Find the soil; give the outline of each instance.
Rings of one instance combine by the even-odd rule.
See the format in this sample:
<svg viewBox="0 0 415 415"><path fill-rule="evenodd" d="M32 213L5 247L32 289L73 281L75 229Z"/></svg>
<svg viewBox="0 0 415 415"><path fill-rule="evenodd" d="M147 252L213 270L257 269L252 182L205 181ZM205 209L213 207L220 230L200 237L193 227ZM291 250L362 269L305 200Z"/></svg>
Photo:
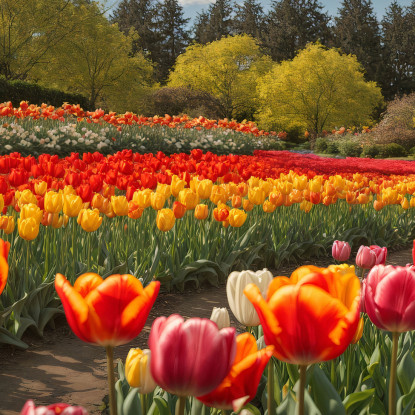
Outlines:
<svg viewBox="0 0 415 415"><path fill-rule="evenodd" d="M107 393L105 352L103 348L84 343L73 334L66 322L65 318L62 316L56 319L56 327L46 331L43 339L27 335L24 339L30 346L28 350L23 351L5 347L0 350L0 415L18 415L27 399L33 399L37 405L46 405L58 402L63 402L74 405L81 405L87 409L90 415L97 415L101 413L103 404L102 400ZM152 322L156 317L176 313L186 318L193 317L204 317L209 318L213 307L228 307L225 286L216 287L209 286L197 291L189 290L183 293L160 293L145 327L139 336L128 344L116 348L114 357L124 361L130 348L135 347L146 348ZM412 263L411 249L406 249L388 254L388 264L401 265ZM273 275L288 275L298 266L290 266L273 271ZM232 324L240 331L243 329L229 310ZM319 261L318 265L325 266L330 262L326 261Z"/></svg>

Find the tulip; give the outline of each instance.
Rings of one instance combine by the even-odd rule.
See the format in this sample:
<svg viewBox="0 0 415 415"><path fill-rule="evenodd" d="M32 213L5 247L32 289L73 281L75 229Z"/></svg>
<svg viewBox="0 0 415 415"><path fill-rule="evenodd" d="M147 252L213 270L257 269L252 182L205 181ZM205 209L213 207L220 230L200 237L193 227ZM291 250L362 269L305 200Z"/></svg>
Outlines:
<svg viewBox="0 0 415 415"><path fill-rule="evenodd" d="M240 272L234 271L228 277L226 289L228 302L231 310L235 317L241 324L249 327L252 326L257 326L260 324L260 320L256 311L252 304L243 293L246 286L251 283L256 284L264 296L273 278L272 274L268 270L264 269L256 272L248 270Z"/></svg>
<svg viewBox="0 0 415 415"><path fill-rule="evenodd" d="M180 191L178 197L179 202L183 204L186 208L188 210L193 210L199 202L199 198L197 194L190 189L188 188L187 188Z"/></svg>
<svg viewBox="0 0 415 415"><path fill-rule="evenodd" d="M133 196L133 200L140 208L144 209L150 206L151 204L151 194L153 193L151 189L145 189L142 191L136 191Z"/></svg>
<svg viewBox="0 0 415 415"><path fill-rule="evenodd" d="M399 334L403 332L415 330L415 270L409 267L375 265L370 271L365 281L364 288L364 304L365 310L370 319L378 328L392 332L392 352L389 387L389 414L396 415L396 375L397 357Z"/></svg>
<svg viewBox="0 0 415 415"><path fill-rule="evenodd" d="M247 216L247 215L243 210L232 208L229 212L228 221L229 219L229 224L233 227L240 227L245 223Z"/></svg>
<svg viewBox="0 0 415 415"><path fill-rule="evenodd" d="M141 394L147 394L152 392L155 388L156 384L151 374L150 369L151 353L149 349L142 350L138 348L131 348L127 356L125 366L125 375L128 382L131 387L138 388Z"/></svg>
<svg viewBox="0 0 415 415"><path fill-rule="evenodd" d="M228 199L228 196L226 191L225 188L219 185L213 185L211 190L210 199L213 203L217 205L220 203L226 203Z"/></svg>
<svg viewBox="0 0 415 415"><path fill-rule="evenodd" d="M182 181L178 176L172 176L171 187L171 192L174 197L177 198L181 190L183 190L185 187L186 183L183 179Z"/></svg>
<svg viewBox="0 0 415 415"><path fill-rule="evenodd" d="M255 397L260 380L265 367L272 356L273 350L273 345L258 351L255 337L248 333L244 333L237 336L236 341L236 357L228 374L217 388L205 395L196 398L206 405L221 409L232 409L236 412Z"/></svg>
<svg viewBox="0 0 415 415"><path fill-rule="evenodd" d="M46 211L50 213L58 213L62 210L63 206L63 198L62 194L51 191L46 193L44 201L44 205L45 211Z"/></svg>
<svg viewBox="0 0 415 415"><path fill-rule="evenodd" d="M201 200L202 199L208 199L210 196L212 191L213 185L212 181L208 179L203 179L205 180L202 180L197 184L196 191Z"/></svg>
<svg viewBox="0 0 415 415"><path fill-rule="evenodd" d="M29 241L34 239L38 236L39 230L39 226L40 224L35 217L29 217L26 219L19 218L18 221L18 231L20 236L24 239Z"/></svg>
<svg viewBox="0 0 415 415"><path fill-rule="evenodd" d="M88 232L93 232L97 230L101 224L103 219L99 214L99 209L81 209L78 215L77 222L82 228L84 230Z"/></svg>
<svg viewBox="0 0 415 415"><path fill-rule="evenodd" d="M175 221L175 216L172 210L170 209L162 209L157 212L156 223L158 229L164 232L171 230L174 225Z"/></svg>
<svg viewBox="0 0 415 415"><path fill-rule="evenodd" d="M159 192L155 192L151 194L151 207L155 210L161 210L164 206L166 199L163 193Z"/></svg>
<svg viewBox="0 0 415 415"><path fill-rule="evenodd" d="M83 202L80 196L75 195L71 194L64 195L63 213L68 216L71 217L77 217L79 213L82 208Z"/></svg>
<svg viewBox="0 0 415 415"><path fill-rule="evenodd" d="M351 252L351 248L348 242L341 241L335 240L332 246L332 255L335 260L342 262L346 261L349 259Z"/></svg>
<svg viewBox="0 0 415 415"><path fill-rule="evenodd" d="M195 210L194 215L196 219L201 220L205 220L208 216L209 213L208 206L204 204L198 204L195 208Z"/></svg>
<svg viewBox="0 0 415 415"><path fill-rule="evenodd" d="M80 406L71 406L67 404L62 403L49 405L50 406L42 406L36 407L33 401L29 399L25 404L21 411L20 415L88 415L86 409Z"/></svg>
<svg viewBox="0 0 415 415"><path fill-rule="evenodd" d="M171 186L167 184L159 183L157 185L156 192L162 194L167 200L171 195Z"/></svg>
<svg viewBox="0 0 415 415"><path fill-rule="evenodd" d="M173 204L172 208L175 218L178 219L182 218L185 215L186 211L186 206L180 202L179 201L175 201Z"/></svg>
<svg viewBox="0 0 415 415"><path fill-rule="evenodd" d="M128 217L132 219L139 219L141 216L144 210L145 209L140 208L135 202L131 200L129 203L129 208Z"/></svg>
<svg viewBox="0 0 415 415"><path fill-rule="evenodd" d="M216 323L219 329L230 327L230 319L229 314L227 308L222 308L214 307L211 315L210 320Z"/></svg>
<svg viewBox="0 0 415 415"><path fill-rule="evenodd" d="M375 253L376 257L376 261L375 265L380 265L378 264L384 265L386 261L387 253L387 249L386 247L382 247L375 245L371 245L369 248Z"/></svg>
<svg viewBox="0 0 415 415"><path fill-rule="evenodd" d="M27 204L33 204L37 205L37 199L33 193L28 189L24 189L20 194L18 198L18 203L20 207Z"/></svg>
<svg viewBox="0 0 415 415"><path fill-rule="evenodd" d="M254 204L248 199L243 199L243 206L242 204L244 211L246 211L247 212L252 210L254 208Z"/></svg>
<svg viewBox="0 0 415 415"><path fill-rule="evenodd" d="M219 222L226 221L228 218L229 214L229 210L228 206L220 203L217 208L216 207L213 211L213 216L215 220Z"/></svg>
<svg viewBox="0 0 415 415"><path fill-rule="evenodd" d="M43 181L39 182L36 182L34 185L34 187L35 193L42 196L45 195L46 192L48 187L47 182Z"/></svg>
<svg viewBox="0 0 415 415"><path fill-rule="evenodd" d="M1 239L0 240L0 296L3 291L5 287L7 281L9 268L8 265L8 256L10 247L10 243Z"/></svg>
<svg viewBox="0 0 415 415"><path fill-rule="evenodd" d="M103 280L97 273L86 273L78 277L73 287L62 274L57 274L55 278L55 288L62 302L65 314L69 325L75 334L83 341L106 347L110 400L110 415L116 415L115 388L115 380L113 368L113 348L118 345L126 344L137 336L143 328L160 289L160 282L154 280L145 289L137 278L131 275L112 275Z"/></svg>
<svg viewBox="0 0 415 415"><path fill-rule="evenodd" d="M271 213L275 211L277 206L269 201L270 200L265 200L262 207L263 207L263 211L266 213Z"/></svg>
<svg viewBox="0 0 415 415"><path fill-rule="evenodd" d="M209 393L218 386L230 370L236 351L235 328L226 328L219 330L216 324L208 319L192 318L186 321L180 316L176 314L169 317L159 317L153 322L149 339L149 345L151 352L151 372L156 383L165 390L180 397L193 396L199 396Z"/></svg>
<svg viewBox="0 0 415 415"><path fill-rule="evenodd" d="M34 218L36 222L40 223L43 217L43 212L36 204L30 203L22 206L20 213L20 217L21 219Z"/></svg>
<svg viewBox="0 0 415 415"><path fill-rule="evenodd" d="M253 187L255 188L250 188L248 192L248 198L251 203L255 205L261 205L265 202L266 195L265 190L260 187Z"/></svg>
<svg viewBox="0 0 415 415"><path fill-rule="evenodd" d="M111 203L114 213L118 216L127 216L128 214L128 202L125 196L111 196Z"/></svg>
<svg viewBox="0 0 415 415"><path fill-rule="evenodd" d="M0 216L0 229L3 230L6 235L11 233L13 232L15 228L15 224L14 217L12 216Z"/></svg>
<svg viewBox="0 0 415 415"><path fill-rule="evenodd" d="M376 263L377 258L376 255L375 251L371 250L368 246L361 245L356 256L356 265L360 267L363 271L362 272L362 277L363 277L365 269L369 269L373 267Z"/></svg>

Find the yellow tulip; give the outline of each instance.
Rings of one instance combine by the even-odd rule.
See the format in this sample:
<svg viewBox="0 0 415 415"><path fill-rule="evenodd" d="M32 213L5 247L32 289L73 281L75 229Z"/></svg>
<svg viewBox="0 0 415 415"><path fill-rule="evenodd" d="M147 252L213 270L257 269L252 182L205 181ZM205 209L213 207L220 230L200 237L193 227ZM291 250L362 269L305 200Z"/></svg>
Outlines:
<svg viewBox="0 0 415 415"><path fill-rule="evenodd" d="M210 195L210 199L213 203L217 205L220 203L226 203L228 199L228 195L225 188L219 185L212 185L212 190Z"/></svg>
<svg viewBox="0 0 415 415"><path fill-rule="evenodd" d="M175 217L173 211L170 209L162 209L157 212L156 223L158 229L164 232L169 231L174 225L175 221Z"/></svg>
<svg viewBox="0 0 415 415"><path fill-rule="evenodd" d="M127 356L125 366L125 376L130 386L134 388L138 388L140 394L147 394L155 390L156 384L151 374L150 367L151 352L148 349L142 350L138 348L131 348Z"/></svg>
<svg viewBox="0 0 415 415"><path fill-rule="evenodd" d="M277 206L269 201L270 200L265 200L263 204L263 211L267 213L271 213L274 212Z"/></svg>
<svg viewBox="0 0 415 415"><path fill-rule="evenodd" d="M212 181L208 179L204 179L197 184L196 191L198 195L202 200L210 198L212 192L213 186L213 185Z"/></svg>
<svg viewBox="0 0 415 415"><path fill-rule="evenodd" d="M81 209L78 215L77 222L85 231L89 232L93 232L97 230L101 224L103 219L99 214L100 213L98 209Z"/></svg>
<svg viewBox="0 0 415 415"><path fill-rule="evenodd" d="M401 204L401 207L406 210L407 209L411 206L410 205L408 199L405 197L403 197L400 204Z"/></svg>
<svg viewBox="0 0 415 415"><path fill-rule="evenodd" d="M171 188L171 192L175 198L177 198L180 191L184 189L186 184L186 182L178 177L179 176L174 175L173 177L172 175Z"/></svg>
<svg viewBox="0 0 415 415"><path fill-rule="evenodd" d="M161 194L165 197L166 201L171 195L171 186L167 184L159 183L158 184L156 190L156 192Z"/></svg>
<svg viewBox="0 0 415 415"><path fill-rule="evenodd" d="M242 210L234 208L230 210L228 218L229 224L233 227L240 227L245 223L247 216L247 214Z"/></svg>
<svg viewBox="0 0 415 415"><path fill-rule="evenodd" d="M5 234L9 234L13 232L15 228L15 224L14 217L12 216L0 216L0 229L4 231Z"/></svg>
<svg viewBox="0 0 415 415"><path fill-rule="evenodd" d="M137 206L143 209L148 208L151 204L151 194L153 193L151 189L145 189L141 191L137 190L133 195L133 199L132 199Z"/></svg>
<svg viewBox="0 0 415 415"><path fill-rule="evenodd" d="M165 203L166 199L163 193L160 193L156 191L151 194L151 207L155 210L159 210L163 208Z"/></svg>
<svg viewBox="0 0 415 415"><path fill-rule="evenodd" d="M308 179L306 175L301 175L303 176L296 176L293 181L293 187L298 190L302 191L302 190L306 189L308 181Z"/></svg>
<svg viewBox="0 0 415 415"><path fill-rule="evenodd" d="M309 213L313 206L313 203L309 201L305 200L303 200L300 204L300 209L307 213Z"/></svg>
<svg viewBox="0 0 415 415"><path fill-rule="evenodd" d="M264 203L266 195L264 190L262 188L258 187L250 187L248 193L248 198L251 203L255 205L261 205Z"/></svg>
<svg viewBox="0 0 415 415"><path fill-rule="evenodd" d="M114 213L118 216L124 216L128 215L128 202L125 196L111 196L111 203Z"/></svg>
<svg viewBox="0 0 415 415"><path fill-rule="evenodd" d="M62 210L63 206L63 198L62 194L56 192L50 191L46 193L44 200L44 208L46 212L53 213L58 213Z"/></svg>
<svg viewBox="0 0 415 415"><path fill-rule="evenodd" d="M39 223L42 221L43 216L43 212L36 204L30 203L22 206L20 213L20 218L22 219L26 219L32 217Z"/></svg>
<svg viewBox="0 0 415 415"><path fill-rule="evenodd" d="M18 221L18 230L20 237L24 239L29 241L35 239L38 235L39 231L40 221L38 221L33 217L28 217L24 219L19 217Z"/></svg>
<svg viewBox="0 0 415 415"><path fill-rule="evenodd" d="M77 217L79 213L82 208L83 204L81 197L70 193L66 194L64 192L64 196L63 213L66 215L70 217Z"/></svg>
<svg viewBox="0 0 415 415"><path fill-rule="evenodd" d="M208 206L205 204L199 204L195 207L195 211L194 214L195 218L199 220L203 220L207 218L209 212L208 210Z"/></svg>
<svg viewBox="0 0 415 415"><path fill-rule="evenodd" d="M91 206L92 208L100 210L101 213L105 213L101 210L102 208L104 203L104 199L105 199L101 194L97 193L95 193L91 201Z"/></svg>
<svg viewBox="0 0 415 415"><path fill-rule="evenodd" d="M199 198L197 194L190 189L189 188L185 188L179 192L178 199L178 201L184 205L185 205L187 210L191 210L194 209L199 202Z"/></svg>
<svg viewBox="0 0 415 415"><path fill-rule="evenodd" d="M2 194L0 192L0 214L1 214L4 208L4 199Z"/></svg>
<svg viewBox="0 0 415 415"><path fill-rule="evenodd" d="M47 182L43 181L39 182L36 182L34 185L34 189L36 194L42 196L46 193L47 189Z"/></svg>
<svg viewBox="0 0 415 415"><path fill-rule="evenodd" d="M37 205L38 203L36 196L28 189L25 189L20 193L18 201L19 207L21 207L24 205L28 204L32 204Z"/></svg>
<svg viewBox="0 0 415 415"><path fill-rule="evenodd" d="M69 195L77 195L77 193L74 188L70 185L68 185L64 187L63 192L64 196Z"/></svg>

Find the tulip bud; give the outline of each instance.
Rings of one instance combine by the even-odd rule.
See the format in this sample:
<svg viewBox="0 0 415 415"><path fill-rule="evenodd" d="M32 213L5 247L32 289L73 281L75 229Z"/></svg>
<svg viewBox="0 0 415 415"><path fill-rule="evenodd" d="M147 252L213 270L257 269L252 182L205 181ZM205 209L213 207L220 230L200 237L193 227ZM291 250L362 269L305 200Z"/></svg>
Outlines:
<svg viewBox="0 0 415 415"><path fill-rule="evenodd" d="M111 196L111 203L114 213L118 216L126 216L128 213L128 202L125 196Z"/></svg>
<svg viewBox="0 0 415 415"><path fill-rule="evenodd" d="M20 236L24 239L29 241L34 239L38 236L39 230L40 221L38 221L33 217L29 217L25 219L19 218L18 221L18 231Z"/></svg>
<svg viewBox="0 0 415 415"><path fill-rule="evenodd" d="M362 245L359 249L357 254L356 257L356 265L363 269L369 269L373 267L376 263L376 256L375 252L370 249L369 247L365 246Z"/></svg>
<svg viewBox="0 0 415 415"><path fill-rule="evenodd" d="M341 241L335 240L332 246L332 255L335 260L342 262L346 261L349 259L351 252L351 248L348 242Z"/></svg>
<svg viewBox="0 0 415 415"><path fill-rule="evenodd" d="M240 272L235 271L230 274L228 278L226 289L228 301L231 311L240 323L246 326L258 326L260 321L253 305L243 293L244 289L248 284L253 283L258 286L263 296L265 297L269 285L273 278L272 274L266 269L255 272L249 270Z"/></svg>
<svg viewBox="0 0 415 415"><path fill-rule="evenodd" d="M227 308L222 308L214 307L212 311L212 313L210 319L211 320L216 323L219 329L225 328L226 327L230 327L230 319L229 314Z"/></svg>
<svg viewBox="0 0 415 415"><path fill-rule="evenodd" d="M207 218L208 214L209 213L208 206L204 204L199 204L195 207L195 211L194 214L195 218L199 220L203 220Z"/></svg>
<svg viewBox="0 0 415 415"><path fill-rule="evenodd" d="M125 376L130 386L134 388L138 388L141 394L147 394L152 392L155 388L156 384L151 374L150 369L151 351L147 349L142 350L138 348L131 348L127 356L125 366Z"/></svg>
<svg viewBox="0 0 415 415"><path fill-rule="evenodd" d="M178 219L182 218L185 215L186 211L186 206L180 202L179 201L175 201L173 204L172 208L175 218Z"/></svg>
<svg viewBox="0 0 415 415"><path fill-rule="evenodd" d="M170 209L162 209L157 212L156 223L158 229L164 232L171 230L174 225L176 219L174 214L172 210Z"/></svg>
<svg viewBox="0 0 415 415"><path fill-rule="evenodd" d="M46 193L47 189L47 184L45 181L41 181L34 184L34 189L36 194L42 196Z"/></svg>

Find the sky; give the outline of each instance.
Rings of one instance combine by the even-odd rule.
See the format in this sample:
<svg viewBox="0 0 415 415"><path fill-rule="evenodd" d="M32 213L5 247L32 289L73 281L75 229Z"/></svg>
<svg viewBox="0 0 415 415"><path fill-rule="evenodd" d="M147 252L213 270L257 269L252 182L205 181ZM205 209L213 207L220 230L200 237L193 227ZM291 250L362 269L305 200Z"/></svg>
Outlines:
<svg viewBox="0 0 415 415"><path fill-rule="evenodd" d="M200 13L208 8L210 3L215 2L211 0L179 0L179 3L183 5L185 17L187 18L191 18L190 25L192 25L198 13ZM393 0L372 0L374 10L379 20L381 20L384 14L385 10ZM327 12L331 15L336 15L341 1L325 0L320 0L320 2L324 7ZM269 9L272 2L272 0L260 0L265 12ZM408 6L413 0L398 0L398 3L402 6ZM118 4L120 0L106 0L110 4L114 3ZM243 0L237 0L238 3L243 3Z"/></svg>

